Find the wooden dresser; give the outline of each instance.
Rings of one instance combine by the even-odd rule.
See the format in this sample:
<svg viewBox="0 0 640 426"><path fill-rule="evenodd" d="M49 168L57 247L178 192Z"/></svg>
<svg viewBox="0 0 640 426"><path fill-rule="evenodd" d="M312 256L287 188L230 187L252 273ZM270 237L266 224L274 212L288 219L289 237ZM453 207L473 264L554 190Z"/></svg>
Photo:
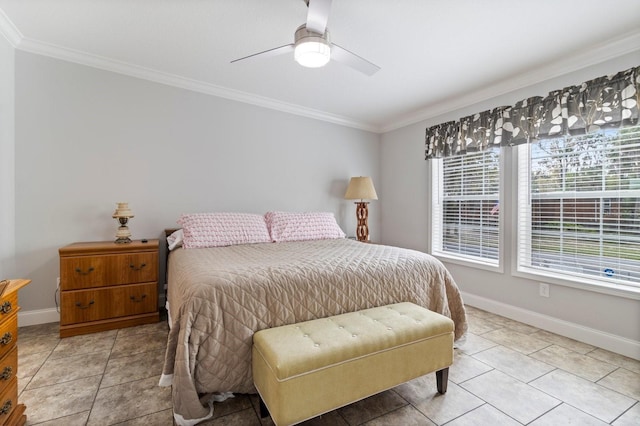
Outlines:
<svg viewBox="0 0 640 426"><path fill-rule="evenodd" d="M30 280L10 280L0 299L0 425L24 425L26 421L25 405L18 403L17 381L18 355L17 341L18 335L18 322L17 313L20 309L18 303L18 290L30 283Z"/></svg>
<svg viewBox="0 0 640 426"><path fill-rule="evenodd" d="M157 288L158 284L158 240L140 240L125 244L117 244L113 242L84 242L71 244L59 249L60 261L60 337L65 337L150 323L159 321Z"/></svg>

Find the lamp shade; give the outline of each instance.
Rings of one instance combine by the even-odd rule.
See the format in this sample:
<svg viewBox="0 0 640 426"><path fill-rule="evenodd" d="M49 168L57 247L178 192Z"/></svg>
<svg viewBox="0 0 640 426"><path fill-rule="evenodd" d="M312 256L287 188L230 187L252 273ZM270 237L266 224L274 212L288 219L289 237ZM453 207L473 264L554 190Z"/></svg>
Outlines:
<svg viewBox="0 0 640 426"><path fill-rule="evenodd" d="M346 199L358 199L362 200L366 199L371 200L377 200L378 198L372 181L370 177L352 177L349 184L344 197Z"/></svg>
<svg viewBox="0 0 640 426"><path fill-rule="evenodd" d="M128 205L128 203L124 202L117 202L117 207L112 217L115 218L133 218L134 216Z"/></svg>

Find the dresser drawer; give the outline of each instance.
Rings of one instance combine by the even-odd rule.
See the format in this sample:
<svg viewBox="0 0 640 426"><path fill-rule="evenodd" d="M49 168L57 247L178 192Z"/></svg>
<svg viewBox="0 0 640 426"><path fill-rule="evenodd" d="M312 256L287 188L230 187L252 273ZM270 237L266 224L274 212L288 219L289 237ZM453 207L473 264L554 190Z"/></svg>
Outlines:
<svg viewBox="0 0 640 426"><path fill-rule="evenodd" d="M5 356L10 350L14 348L17 337L17 315L13 314L0 325L0 358Z"/></svg>
<svg viewBox="0 0 640 426"><path fill-rule="evenodd" d="M0 326L6 320L10 318L11 314L17 310L18 306L17 302L18 298L18 292L10 292L9 294L5 293L0 299Z"/></svg>
<svg viewBox="0 0 640 426"><path fill-rule="evenodd" d="M143 252L141 253L128 253L109 255L81 256L73 257L60 257L61 290L69 290L98 287L155 281L157 280L157 252Z"/></svg>
<svg viewBox="0 0 640 426"><path fill-rule="evenodd" d="M67 325L90 321L94 321L153 312L157 311L157 282L150 283L118 286L85 290L65 291L61 292L61 325Z"/></svg>
<svg viewBox="0 0 640 426"><path fill-rule="evenodd" d="M7 355L4 358L0 359L0 393L5 389L17 372L17 347L14 345L13 349L9 351Z"/></svg>
<svg viewBox="0 0 640 426"><path fill-rule="evenodd" d="M8 386L4 390L0 392L0 424L5 424L9 418L13 410L18 406L17 389L17 378L15 375L9 382Z"/></svg>

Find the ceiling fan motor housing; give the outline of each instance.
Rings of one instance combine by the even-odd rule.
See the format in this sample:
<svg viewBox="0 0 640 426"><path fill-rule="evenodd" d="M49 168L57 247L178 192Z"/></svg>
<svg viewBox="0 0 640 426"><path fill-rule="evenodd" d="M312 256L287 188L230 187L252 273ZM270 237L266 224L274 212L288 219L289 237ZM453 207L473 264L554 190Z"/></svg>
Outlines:
<svg viewBox="0 0 640 426"><path fill-rule="evenodd" d="M296 30L294 37L294 42L296 45L300 42L305 39L310 39L309 41L323 42L324 44L330 45L329 33L328 29L322 34L308 30L305 24L301 24Z"/></svg>

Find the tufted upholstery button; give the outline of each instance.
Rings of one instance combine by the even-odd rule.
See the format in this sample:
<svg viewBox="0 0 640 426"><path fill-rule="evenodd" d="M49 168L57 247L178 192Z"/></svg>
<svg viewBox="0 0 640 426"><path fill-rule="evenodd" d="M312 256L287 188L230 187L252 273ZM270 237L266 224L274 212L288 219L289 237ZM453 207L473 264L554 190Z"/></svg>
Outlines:
<svg viewBox="0 0 640 426"><path fill-rule="evenodd" d="M352 334L352 338L353 336L354 338L358 336L356 334Z"/></svg>
<svg viewBox="0 0 640 426"><path fill-rule="evenodd" d="M314 347L319 347L320 345L316 343L315 345L314 343Z"/></svg>
<svg viewBox="0 0 640 426"><path fill-rule="evenodd" d="M393 329L390 327L386 327L388 328L386 329L391 331Z"/></svg>
<svg viewBox="0 0 640 426"><path fill-rule="evenodd" d="M307 338L308 336L308 334L304 334L303 337Z"/></svg>

